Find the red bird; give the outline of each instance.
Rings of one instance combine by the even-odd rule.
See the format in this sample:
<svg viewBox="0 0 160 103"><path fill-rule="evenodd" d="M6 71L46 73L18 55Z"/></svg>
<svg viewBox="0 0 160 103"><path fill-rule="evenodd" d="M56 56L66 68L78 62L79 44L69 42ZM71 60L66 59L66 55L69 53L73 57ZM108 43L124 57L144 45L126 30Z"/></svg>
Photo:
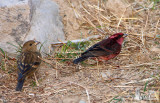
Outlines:
<svg viewBox="0 0 160 103"><path fill-rule="evenodd" d="M99 42L92 46L83 53L82 52L81 56L73 61L74 64L78 64L78 63L83 61L89 58L90 57L97 57L101 59L108 60L109 60L115 57L120 53L121 49L122 46L121 46L124 40L124 38L128 35L126 34L121 33L118 33L114 34L108 38L105 39Z"/></svg>

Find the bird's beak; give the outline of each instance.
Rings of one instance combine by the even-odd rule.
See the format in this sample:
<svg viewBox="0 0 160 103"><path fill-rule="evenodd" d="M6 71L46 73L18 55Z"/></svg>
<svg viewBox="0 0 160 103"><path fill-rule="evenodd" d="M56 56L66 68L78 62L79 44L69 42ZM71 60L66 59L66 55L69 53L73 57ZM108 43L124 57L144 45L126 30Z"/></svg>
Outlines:
<svg viewBox="0 0 160 103"><path fill-rule="evenodd" d="M33 44L37 45L41 42L37 41L34 41L36 42Z"/></svg>
<svg viewBox="0 0 160 103"><path fill-rule="evenodd" d="M127 37L129 35L127 34L123 34L123 37Z"/></svg>

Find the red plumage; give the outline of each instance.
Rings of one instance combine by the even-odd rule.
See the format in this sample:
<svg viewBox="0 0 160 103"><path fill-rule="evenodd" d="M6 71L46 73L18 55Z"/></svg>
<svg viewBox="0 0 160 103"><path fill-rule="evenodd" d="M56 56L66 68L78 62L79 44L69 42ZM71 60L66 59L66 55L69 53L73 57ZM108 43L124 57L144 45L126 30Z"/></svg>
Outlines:
<svg viewBox="0 0 160 103"><path fill-rule="evenodd" d="M117 56L120 53L121 49L122 46L121 46L124 40L124 38L128 35L126 34L121 33L117 33L115 34L114 34L108 38L101 41L92 46L83 53L82 52L81 56L73 61L74 64L78 64L78 63L83 61L89 58L90 57L98 57L100 59L108 60L113 58Z"/></svg>

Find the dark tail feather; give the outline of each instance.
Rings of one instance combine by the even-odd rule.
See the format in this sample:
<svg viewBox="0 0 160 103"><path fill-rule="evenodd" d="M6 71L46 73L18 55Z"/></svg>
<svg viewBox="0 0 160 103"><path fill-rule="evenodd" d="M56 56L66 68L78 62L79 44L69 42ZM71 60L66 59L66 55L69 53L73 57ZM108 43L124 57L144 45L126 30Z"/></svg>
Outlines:
<svg viewBox="0 0 160 103"><path fill-rule="evenodd" d="M22 90L25 79L25 77L22 77L24 76L20 73L19 72L18 79L18 83L17 84L16 91L21 91Z"/></svg>
<svg viewBox="0 0 160 103"><path fill-rule="evenodd" d="M74 64L78 64L78 63L83 61L87 59L88 58L90 57L83 56L81 57L80 57L74 60L73 62Z"/></svg>
<svg viewBox="0 0 160 103"><path fill-rule="evenodd" d="M23 86L24 82L25 79L24 79L20 81L18 81L16 89L16 91L21 91Z"/></svg>

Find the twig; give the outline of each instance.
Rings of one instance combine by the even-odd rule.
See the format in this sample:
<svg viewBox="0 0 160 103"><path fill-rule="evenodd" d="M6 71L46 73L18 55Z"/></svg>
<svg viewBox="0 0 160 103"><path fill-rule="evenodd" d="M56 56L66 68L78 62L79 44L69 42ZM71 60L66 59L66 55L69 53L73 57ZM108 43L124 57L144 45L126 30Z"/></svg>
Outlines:
<svg viewBox="0 0 160 103"><path fill-rule="evenodd" d="M160 19L159 18L156 24L155 31L155 33L153 34L157 34L157 30ZM155 35L155 36L156 36L157 35Z"/></svg>
<svg viewBox="0 0 160 103"><path fill-rule="evenodd" d="M139 80L134 80L127 83L124 83L124 85L136 83L144 82L153 80L155 77L153 78L149 78L141 80L137 81Z"/></svg>
<svg viewBox="0 0 160 103"><path fill-rule="evenodd" d="M117 31L121 22L125 12L126 12L127 9L130 5L129 6L125 8L124 12L122 13L121 18L120 18L118 23L117 26Z"/></svg>
<svg viewBox="0 0 160 103"><path fill-rule="evenodd" d="M135 88L139 87L140 88L144 88L144 86L129 86L117 85L118 86L114 86L112 87L119 88ZM148 87L151 89L152 88L156 89L160 89L160 87Z"/></svg>
<svg viewBox="0 0 160 103"><path fill-rule="evenodd" d="M90 100L89 92L88 92L87 88L79 84L72 82L63 82L57 85L55 85L55 87L59 87L58 86L63 84L67 84L71 85L72 84L80 87L84 89L85 89L88 101L88 103L91 103ZM64 90L64 89L63 88L63 90ZM66 90L66 89L65 88L65 90Z"/></svg>
<svg viewBox="0 0 160 103"><path fill-rule="evenodd" d="M114 96L113 98L109 99L106 101L105 102L105 103L110 101L116 97ZM121 95L127 92L128 91L124 91L124 92L118 94L117 96Z"/></svg>
<svg viewBox="0 0 160 103"><path fill-rule="evenodd" d="M123 67L134 67L146 65L151 65L155 64L159 65L160 63L152 62L150 63L145 63L137 64L133 64L125 66L120 66Z"/></svg>
<svg viewBox="0 0 160 103"><path fill-rule="evenodd" d="M136 20L140 18L138 18L120 18L123 20ZM112 21L115 20L120 20L117 18L113 19L111 19Z"/></svg>
<svg viewBox="0 0 160 103"><path fill-rule="evenodd" d="M57 68L54 68L54 65L51 63L47 61L49 60L42 58L39 57L41 60L51 65L53 68L53 69L57 70Z"/></svg>
<svg viewBox="0 0 160 103"><path fill-rule="evenodd" d="M58 78L58 70L56 69L56 78ZM58 67L58 63L56 63L56 68L59 68Z"/></svg>
<svg viewBox="0 0 160 103"><path fill-rule="evenodd" d="M39 86L39 84L36 76L34 72L34 75L37 86Z"/></svg>
<svg viewBox="0 0 160 103"><path fill-rule="evenodd" d="M83 86L79 84L72 82L68 82L71 84L77 85L85 89L87 95L88 103L90 103L90 98L89 93L87 89L88 88L86 88Z"/></svg>
<svg viewBox="0 0 160 103"><path fill-rule="evenodd" d="M148 11L147 20L146 21L144 29L142 29L142 33L141 38L142 36L142 41L143 45L145 45L145 41L146 42L144 33L146 30L148 22L149 14L149 9Z"/></svg>
<svg viewBox="0 0 160 103"><path fill-rule="evenodd" d="M96 39L100 37L99 35L94 35L89 37L88 37L84 39L71 40L71 42L75 43L89 41L91 39ZM62 41L64 42L60 41L62 42L56 42L51 45L56 46L60 46L67 43L69 41Z"/></svg>

